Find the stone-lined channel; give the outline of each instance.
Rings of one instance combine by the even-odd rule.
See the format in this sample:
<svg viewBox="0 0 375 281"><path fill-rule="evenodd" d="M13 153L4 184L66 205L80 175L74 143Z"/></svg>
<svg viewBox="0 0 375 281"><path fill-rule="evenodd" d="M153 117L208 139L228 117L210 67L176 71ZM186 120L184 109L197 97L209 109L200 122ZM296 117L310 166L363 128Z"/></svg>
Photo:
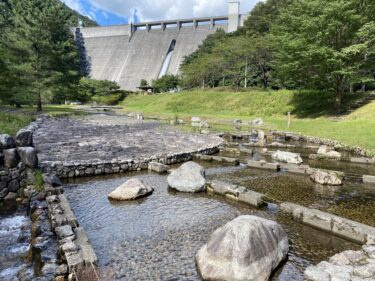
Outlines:
<svg viewBox="0 0 375 281"><path fill-rule="evenodd" d="M295 222L281 214L272 204L263 209L254 209L218 196L204 194L185 194L177 193L167 188L166 176L143 172L138 172L115 177L104 177L85 179L77 179L68 183L65 187L65 192L80 224L84 227L95 250L99 259L101 271L111 280L200 280L194 261L194 257L198 249L206 242L213 231L227 222L243 214L252 214L278 221L282 224L288 233L290 240L290 249L288 261L280 267L272 279L281 281L292 280L303 280L303 272L307 266L318 263L329 258L334 254L349 249L359 249L357 245L313 229ZM108 200L107 195L126 180L135 176L141 178L145 183L155 187L155 192L150 196L135 202L115 203ZM207 179L214 179L242 171L243 167L224 166L201 162L207 169Z"/></svg>

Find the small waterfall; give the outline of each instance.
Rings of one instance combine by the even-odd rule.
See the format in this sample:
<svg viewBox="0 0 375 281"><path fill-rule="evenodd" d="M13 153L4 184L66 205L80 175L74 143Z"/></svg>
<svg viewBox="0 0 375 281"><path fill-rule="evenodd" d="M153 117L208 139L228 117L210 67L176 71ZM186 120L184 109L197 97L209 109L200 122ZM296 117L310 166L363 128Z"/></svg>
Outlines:
<svg viewBox="0 0 375 281"><path fill-rule="evenodd" d="M158 79L159 78L160 78L167 74L168 69L170 64L171 58L176 44L176 40L172 40L172 41L169 48L166 56L163 62L163 64L159 73Z"/></svg>

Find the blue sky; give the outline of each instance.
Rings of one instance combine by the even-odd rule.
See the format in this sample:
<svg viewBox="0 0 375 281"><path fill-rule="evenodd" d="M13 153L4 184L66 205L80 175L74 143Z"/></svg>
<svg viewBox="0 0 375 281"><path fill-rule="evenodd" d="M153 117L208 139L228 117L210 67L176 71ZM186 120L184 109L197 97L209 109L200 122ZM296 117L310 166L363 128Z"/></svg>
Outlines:
<svg viewBox="0 0 375 281"><path fill-rule="evenodd" d="M88 16L102 25L125 24L130 22L148 21L166 19L171 19L195 17L227 15L227 0L139 0L60 0L68 6L84 15ZM241 13L248 13L259 0L241 0Z"/></svg>

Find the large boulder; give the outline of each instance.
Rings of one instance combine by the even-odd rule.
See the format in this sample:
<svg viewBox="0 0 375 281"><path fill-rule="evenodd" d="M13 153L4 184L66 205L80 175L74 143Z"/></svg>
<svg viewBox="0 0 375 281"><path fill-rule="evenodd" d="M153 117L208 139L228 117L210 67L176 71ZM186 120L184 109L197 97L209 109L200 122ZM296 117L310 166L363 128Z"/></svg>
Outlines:
<svg viewBox="0 0 375 281"><path fill-rule="evenodd" d="M343 184L342 182L342 178L339 174L339 173L332 171L326 171L318 169L315 169L310 176L311 180L322 185L327 185L338 186Z"/></svg>
<svg viewBox="0 0 375 281"><path fill-rule="evenodd" d="M247 216L241 216L221 227L214 232L207 243L199 250L196 256L197 267L204 280L263 281L268 280L272 272L286 257L289 249L288 238L285 232L281 226L275 222L255 216L245 215Z"/></svg>
<svg viewBox="0 0 375 281"><path fill-rule="evenodd" d="M303 163L303 161L300 155L301 154L288 152L280 151L279 150L273 154L272 157L273 159L277 161L284 162L292 164L299 164Z"/></svg>
<svg viewBox="0 0 375 281"><path fill-rule="evenodd" d="M183 192L193 193L205 191L206 187L205 171L203 167L198 164L194 162L187 162L179 167L178 169L172 170L171 174L169 175L167 179L169 187L170 187L178 191Z"/></svg>
<svg viewBox="0 0 375 281"><path fill-rule="evenodd" d="M146 185L139 179L136 178L132 178L120 186L115 190L108 195L108 198L111 199L119 201L124 201L137 199L145 196L151 194L154 190L153 188Z"/></svg>
<svg viewBox="0 0 375 281"><path fill-rule="evenodd" d="M18 147L17 150L22 162L28 167L33 168L39 167L38 166L38 159L37 154L35 148L31 147Z"/></svg>
<svg viewBox="0 0 375 281"><path fill-rule="evenodd" d="M13 148L11 149L7 149L3 151L4 155L4 162L6 167L9 168L13 168L17 167L18 164L20 160L19 156L17 152L17 149Z"/></svg>
<svg viewBox="0 0 375 281"><path fill-rule="evenodd" d="M22 129L18 131L16 137L16 142L18 146L33 146L33 131L25 129Z"/></svg>
<svg viewBox="0 0 375 281"><path fill-rule="evenodd" d="M0 150L7 149L15 148L16 147L16 143L14 139L9 135L5 134L1 134L0 137Z"/></svg>

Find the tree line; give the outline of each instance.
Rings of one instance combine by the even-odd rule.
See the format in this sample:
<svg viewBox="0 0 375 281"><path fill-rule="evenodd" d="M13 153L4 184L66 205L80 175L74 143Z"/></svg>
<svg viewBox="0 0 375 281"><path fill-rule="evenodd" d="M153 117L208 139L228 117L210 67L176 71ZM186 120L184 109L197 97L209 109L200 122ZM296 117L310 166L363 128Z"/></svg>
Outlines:
<svg viewBox="0 0 375 281"><path fill-rule="evenodd" d="M228 34L221 30L208 37L194 53L186 57L181 67L182 75L182 86L186 88L230 86L238 89L252 86L276 89L284 88L291 89L309 89L331 91L334 95L336 108L340 107L343 94L348 91L375 87L375 0L268 0L264 2L259 2L251 12L244 25L236 33Z"/></svg>
<svg viewBox="0 0 375 281"><path fill-rule="evenodd" d="M94 21L80 15L66 6L58 0L1 0L0 7L0 103L12 105L19 107L23 105L36 105L37 110L41 111L43 102L54 103L62 103L67 100L80 101L86 101L95 96L112 95L111 98L124 96L124 94L116 83L108 81L98 81L90 79L82 68L80 53L74 37L72 27L78 26L78 21L82 22L84 26L93 26L97 25Z"/></svg>

